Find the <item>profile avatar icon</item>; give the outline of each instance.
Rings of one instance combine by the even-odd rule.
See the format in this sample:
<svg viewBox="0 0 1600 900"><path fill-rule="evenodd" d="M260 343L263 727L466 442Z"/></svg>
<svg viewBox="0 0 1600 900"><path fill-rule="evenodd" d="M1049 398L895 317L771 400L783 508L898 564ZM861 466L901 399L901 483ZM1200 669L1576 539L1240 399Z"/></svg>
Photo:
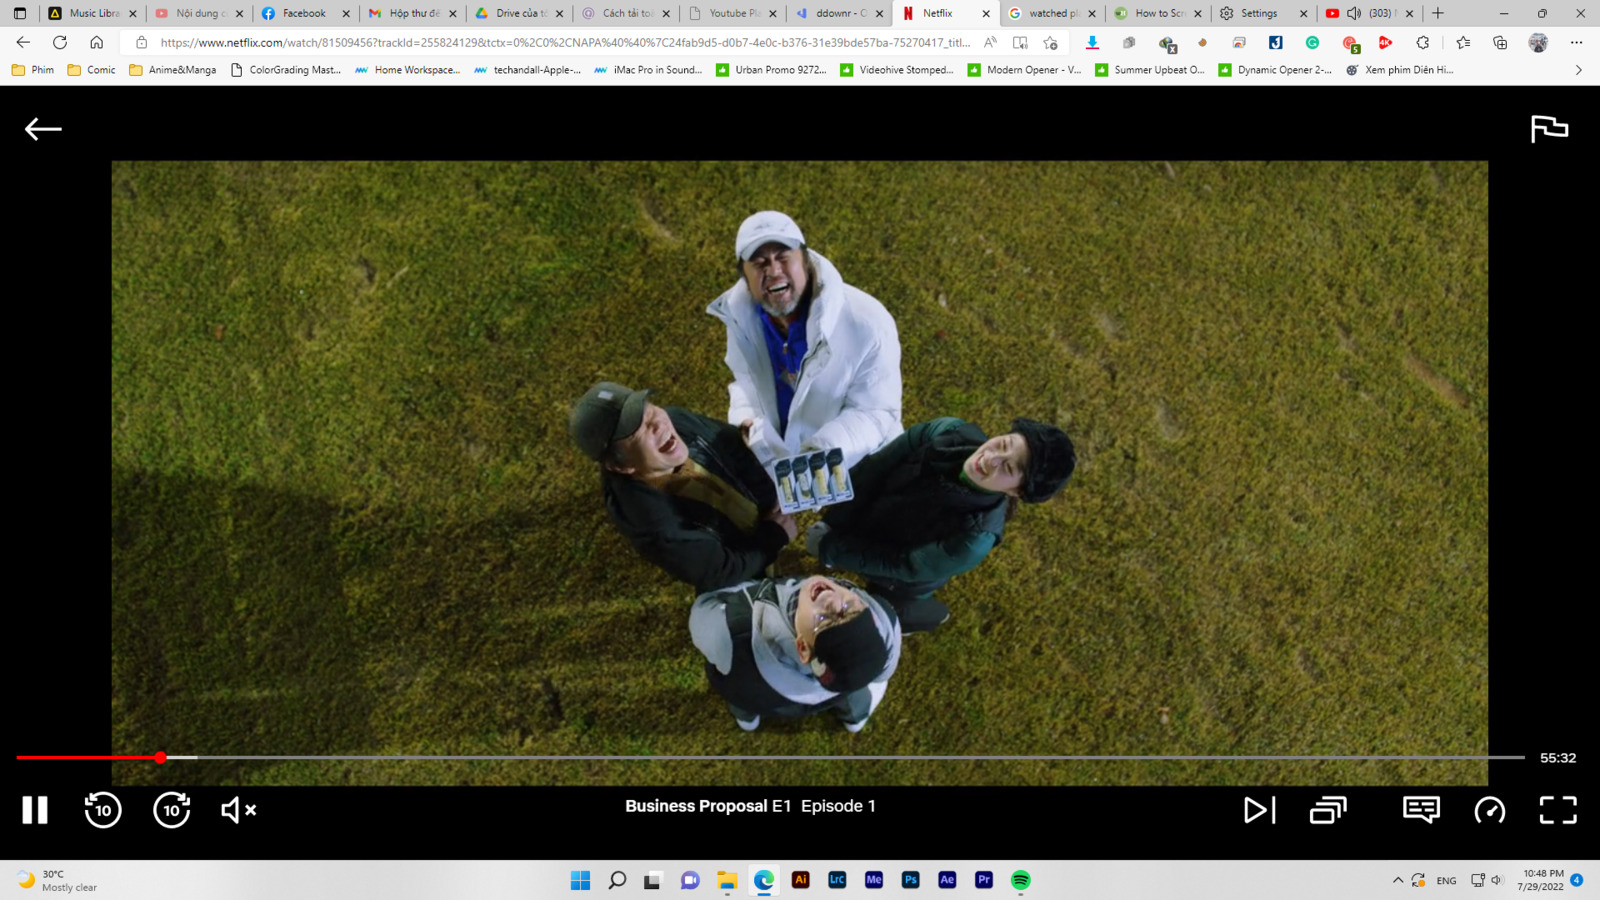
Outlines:
<svg viewBox="0 0 1600 900"><path fill-rule="evenodd" d="M1529 46L1535 53L1542 53L1547 49L1548 43L1548 39L1546 35L1542 33L1533 33L1529 39Z"/></svg>

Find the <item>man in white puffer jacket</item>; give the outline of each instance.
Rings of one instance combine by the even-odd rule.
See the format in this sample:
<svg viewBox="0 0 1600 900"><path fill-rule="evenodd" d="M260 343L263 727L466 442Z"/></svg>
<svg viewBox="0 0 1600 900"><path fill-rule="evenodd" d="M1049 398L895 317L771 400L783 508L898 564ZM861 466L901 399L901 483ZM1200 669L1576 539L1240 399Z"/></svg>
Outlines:
<svg viewBox="0 0 1600 900"><path fill-rule="evenodd" d="M902 382L900 372L901 351L894 319L877 299L845 283L831 262L805 246L802 232L788 215L768 210L748 217L739 229L735 247L743 278L711 303L706 311L724 322L727 330L726 362L732 374L728 422L740 425L762 465L811 450L842 449L846 469L901 433Z"/></svg>

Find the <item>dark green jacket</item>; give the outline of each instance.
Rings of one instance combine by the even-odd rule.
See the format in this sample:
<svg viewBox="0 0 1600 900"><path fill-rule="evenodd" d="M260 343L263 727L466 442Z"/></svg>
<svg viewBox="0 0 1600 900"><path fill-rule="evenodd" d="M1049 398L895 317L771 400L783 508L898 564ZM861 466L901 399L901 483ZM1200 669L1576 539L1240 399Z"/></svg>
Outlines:
<svg viewBox="0 0 1600 900"><path fill-rule="evenodd" d="M605 503L613 523L642 556L701 593L759 577L790 539L780 524L764 520L748 535L712 506L698 501L669 495L635 479L602 469ZM692 458L752 500L760 514L777 506L776 487L744 442L737 427L675 407L663 407Z"/></svg>
<svg viewBox="0 0 1600 900"><path fill-rule="evenodd" d="M1006 502L1001 502L993 511L970 520L965 528L941 539L910 547L895 541L895 522L926 514L930 504L937 503L938 494L908 486L897 492L886 492L886 483L897 468L911 464L917 453L934 437L967 424L961 419L946 417L918 424L857 464L849 473L856 499L832 508L824 518L831 529L818 548L823 563L872 577L914 582L944 579L971 570L997 545L1004 529Z"/></svg>

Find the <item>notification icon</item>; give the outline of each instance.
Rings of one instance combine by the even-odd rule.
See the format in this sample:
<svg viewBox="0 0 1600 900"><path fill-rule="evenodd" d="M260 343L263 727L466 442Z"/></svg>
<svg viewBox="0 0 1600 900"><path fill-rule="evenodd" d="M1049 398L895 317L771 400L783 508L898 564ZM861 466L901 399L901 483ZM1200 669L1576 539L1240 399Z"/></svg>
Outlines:
<svg viewBox="0 0 1600 900"><path fill-rule="evenodd" d="M1385 36L1380 36L1379 43L1380 50L1387 49L1394 42Z"/></svg>

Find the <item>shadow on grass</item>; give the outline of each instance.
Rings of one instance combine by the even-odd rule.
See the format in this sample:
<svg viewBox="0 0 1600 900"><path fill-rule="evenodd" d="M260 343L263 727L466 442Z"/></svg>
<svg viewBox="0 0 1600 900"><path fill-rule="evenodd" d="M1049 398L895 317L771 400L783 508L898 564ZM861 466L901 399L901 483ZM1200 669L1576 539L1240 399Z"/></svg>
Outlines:
<svg viewBox="0 0 1600 900"><path fill-rule="evenodd" d="M597 492L581 492L545 505L470 521L430 519L414 510L350 510L290 492L117 468L112 477L112 744L122 752L163 750L174 755L364 755L388 753L572 753L704 728L684 712L719 703L707 690L685 628L692 593L637 557L607 521ZM255 775L273 782L279 761L203 761L122 770L120 784L249 784Z"/></svg>
<svg viewBox="0 0 1600 900"><path fill-rule="evenodd" d="M112 479L112 665L113 745L127 751L209 755L352 752L367 746L371 695L363 689L354 629L346 613L332 537L335 509L317 500L276 491L113 468ZM238 782L251 764L223 760L124 771L127 782Z"/></svg>

